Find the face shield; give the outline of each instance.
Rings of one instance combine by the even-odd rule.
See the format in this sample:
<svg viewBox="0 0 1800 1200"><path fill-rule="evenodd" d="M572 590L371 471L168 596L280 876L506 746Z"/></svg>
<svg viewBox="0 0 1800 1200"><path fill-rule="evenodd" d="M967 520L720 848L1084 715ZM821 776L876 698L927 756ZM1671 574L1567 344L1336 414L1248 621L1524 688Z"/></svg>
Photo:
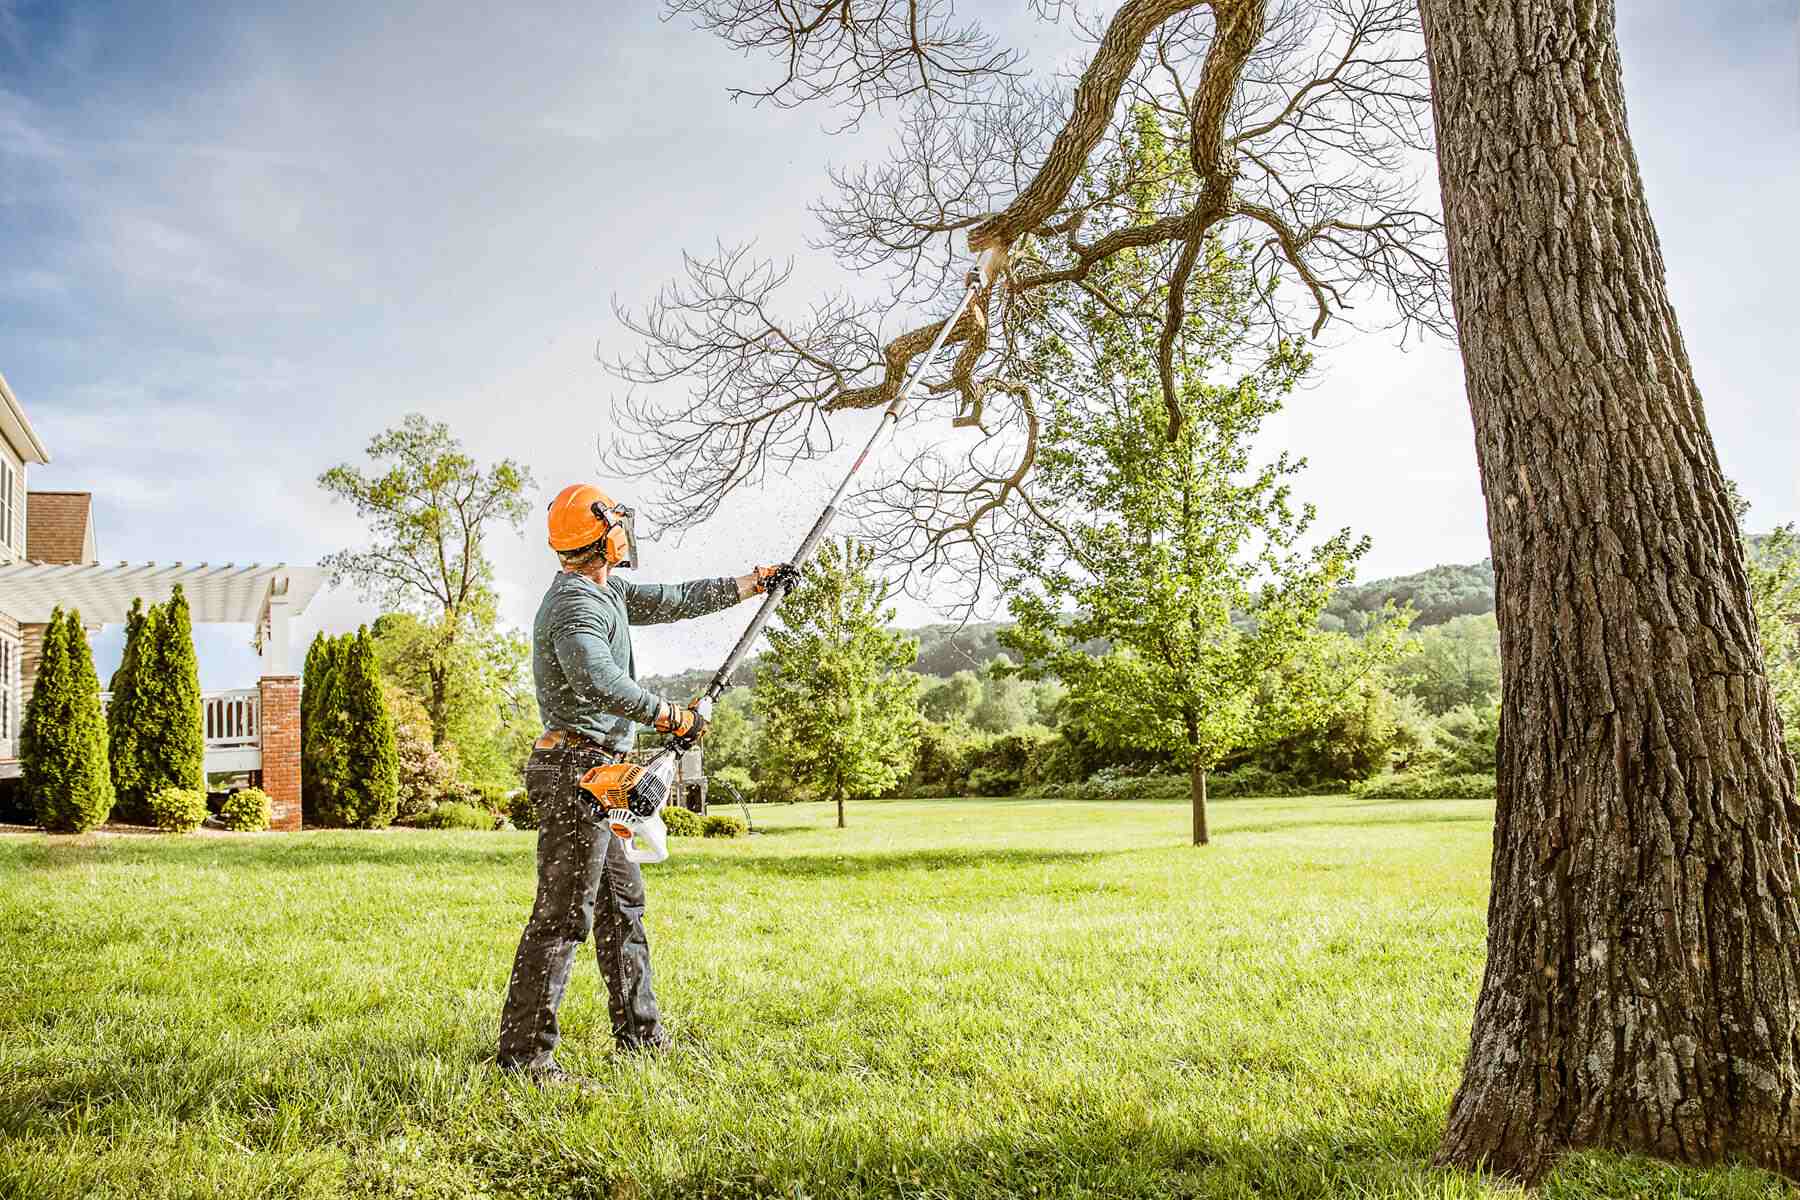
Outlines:
<svg viewBox="0 0 1800 1200"><path fill-rule="evenodd" d="M616 504L609 508L596 501L592 507L593 515L606 526L606 555L610 565L622 568L636 568L639 564L638 546L635 531L635 511L626 505Z"/></svg>

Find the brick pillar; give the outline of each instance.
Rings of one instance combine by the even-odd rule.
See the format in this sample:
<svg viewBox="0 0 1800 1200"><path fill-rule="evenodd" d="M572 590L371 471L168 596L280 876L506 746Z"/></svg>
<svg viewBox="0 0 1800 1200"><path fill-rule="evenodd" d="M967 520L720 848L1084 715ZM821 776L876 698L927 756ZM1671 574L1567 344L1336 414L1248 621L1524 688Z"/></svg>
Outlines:
<svg viewBox="0 0 1800 1200"><path fill-rule="evenodd" d="M261 728L262 789L271 797L271 830L292 832L301 830L301 815L300 704L301 682L297 675L262 676L259 681Z"/></svg>

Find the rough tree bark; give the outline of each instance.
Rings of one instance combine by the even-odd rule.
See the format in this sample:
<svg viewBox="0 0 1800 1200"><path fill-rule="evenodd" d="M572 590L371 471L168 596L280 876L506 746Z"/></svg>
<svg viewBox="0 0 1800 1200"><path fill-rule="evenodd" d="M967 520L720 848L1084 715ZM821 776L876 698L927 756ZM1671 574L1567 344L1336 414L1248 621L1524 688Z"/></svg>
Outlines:
<svg viewBox="0 0 1800 1200"><path fill-rule="evenodd" d="M1611 0L1420 0L1431 70L1453 290L1496 569L1505 688L1486 969L1440 1161L1536 1180L1565 1148L1604 1147L1700 1164L1734 1153L1792 1176L1800 1162L1800 910L1795 899L1795 778L1763 671L1734 517L1665 283L1663 260L1628 137Z"/></svg>

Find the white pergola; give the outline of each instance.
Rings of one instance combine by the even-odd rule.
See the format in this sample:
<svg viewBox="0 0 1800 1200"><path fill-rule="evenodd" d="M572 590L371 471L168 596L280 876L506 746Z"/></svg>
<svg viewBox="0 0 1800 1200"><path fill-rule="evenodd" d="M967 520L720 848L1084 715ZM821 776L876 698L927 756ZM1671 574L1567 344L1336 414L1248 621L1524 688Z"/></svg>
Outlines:
<svg viewBox="0 0 1800 1200"><path fill-rule="evenodd" d="M262 655L264 675L291 674L289 622L307 607L324 582L324 572L318 567L281 564L48 564L27 562L0 566L0 611L24 623L45 623L56 607L77 609L85 625L124 623L133 600L141 598L146 604L166 602L177 584L182 587L195 623L240 623L254 626L253 644Z"/></svg>

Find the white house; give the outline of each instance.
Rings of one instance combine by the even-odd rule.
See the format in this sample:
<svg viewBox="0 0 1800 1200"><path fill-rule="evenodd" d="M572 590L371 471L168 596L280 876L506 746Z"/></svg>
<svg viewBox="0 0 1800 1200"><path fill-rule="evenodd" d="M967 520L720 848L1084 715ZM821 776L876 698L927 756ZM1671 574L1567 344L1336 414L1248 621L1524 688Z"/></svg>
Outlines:
<svg viewBox="0 0 1800 1200"><path fill-rule="evenodd" d="M91 632L104 624L124 622L134 598L161 604L179 583L197 623L240 623L254 627L254 643L262 655L262 674L255 686L202 695L208 771L250 771L271 796L274 829L300 828L299 682L290 665L289 621L303 611L323 582L319 568L281 564L100 564L89 492L28 490L27 470L50 463L50 455L6 381L0 375L0 778L18 775L17 737L24 704L29 697L46 623L56 606L76 609Z"/></svg>

